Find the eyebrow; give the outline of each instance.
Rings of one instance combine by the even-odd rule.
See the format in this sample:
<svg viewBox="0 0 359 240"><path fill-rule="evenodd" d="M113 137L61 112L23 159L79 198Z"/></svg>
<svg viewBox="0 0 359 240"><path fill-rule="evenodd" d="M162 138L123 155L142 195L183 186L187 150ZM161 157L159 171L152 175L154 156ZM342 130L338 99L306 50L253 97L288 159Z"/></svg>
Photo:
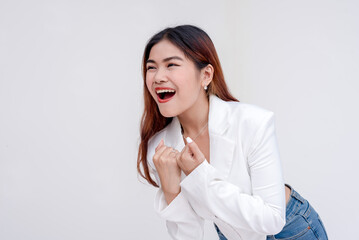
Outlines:
<svg viewBox="0 0 359 240"><path fill-rule="evenodd" d="M167 58L166 58L161 61L164 62L165 62L175 59L183 61L183 59L177 56L172 56ZM150 59L149 58L146 62L146 64L149 63L156 63L154 60Z"/></svg>

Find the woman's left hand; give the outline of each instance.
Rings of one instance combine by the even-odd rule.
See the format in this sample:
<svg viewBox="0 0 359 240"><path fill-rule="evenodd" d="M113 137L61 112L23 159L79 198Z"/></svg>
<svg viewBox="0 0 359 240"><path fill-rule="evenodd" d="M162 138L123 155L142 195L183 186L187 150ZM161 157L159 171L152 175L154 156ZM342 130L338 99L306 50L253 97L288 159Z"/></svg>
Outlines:
<svg viewBox="0 0 359 240"><path fill-rule="evenodd" d="M187 143L181 152L177 153L176 157L178 166L180 167L182 171L186 174L186 176L190 174L193 170L205 160L205 156L204 155L200 150L197 144L194 141L190 143Z"/></svg>

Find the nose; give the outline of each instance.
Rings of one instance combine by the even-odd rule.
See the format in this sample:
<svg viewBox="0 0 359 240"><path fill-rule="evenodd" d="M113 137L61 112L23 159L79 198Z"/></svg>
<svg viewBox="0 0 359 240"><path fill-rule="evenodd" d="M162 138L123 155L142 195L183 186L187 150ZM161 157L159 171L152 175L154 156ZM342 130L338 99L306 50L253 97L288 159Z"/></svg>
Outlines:
<svg viewBox="0 0 359 240"><path fill-rule="evenodd" d="M165 70L163 70L160 68L159 67L154 77L155 82L158 83L162 82L166 82L168 81L166 75Z"/></svg>

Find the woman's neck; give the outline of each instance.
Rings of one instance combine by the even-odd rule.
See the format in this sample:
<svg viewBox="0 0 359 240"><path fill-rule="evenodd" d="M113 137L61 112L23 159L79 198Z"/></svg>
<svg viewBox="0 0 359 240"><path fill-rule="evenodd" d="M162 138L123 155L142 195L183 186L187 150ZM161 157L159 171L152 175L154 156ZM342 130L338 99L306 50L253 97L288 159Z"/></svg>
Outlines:
<svg viewBox="0 0 359 240"><path fill-rule="evenodd" d="M183 135L188 136L194 137L201 131L208 121L209 109L209 101L206 95L205 94L201 94L198 99L191 108L179 115L178 114L178 118L180 122L183 129Z"/></svg>

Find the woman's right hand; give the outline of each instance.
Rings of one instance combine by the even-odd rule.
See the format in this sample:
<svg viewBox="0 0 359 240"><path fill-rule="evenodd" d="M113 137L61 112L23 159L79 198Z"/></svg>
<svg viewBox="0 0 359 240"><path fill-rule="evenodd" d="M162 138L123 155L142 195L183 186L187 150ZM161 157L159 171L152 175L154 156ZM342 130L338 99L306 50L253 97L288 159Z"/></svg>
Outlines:
<svg viewBox="0 0 359 240"><path fill-rule="evenodd" d="M155 166L161 182L161 187L165 195L166 200L168 205L181 191L180 185L181 179L181 170L177 164L176 158L178 154L180 154L177 150L167 146L163 142L163 138L157 147L156 147L154 156L153 157L153 162Z"/></svg>

